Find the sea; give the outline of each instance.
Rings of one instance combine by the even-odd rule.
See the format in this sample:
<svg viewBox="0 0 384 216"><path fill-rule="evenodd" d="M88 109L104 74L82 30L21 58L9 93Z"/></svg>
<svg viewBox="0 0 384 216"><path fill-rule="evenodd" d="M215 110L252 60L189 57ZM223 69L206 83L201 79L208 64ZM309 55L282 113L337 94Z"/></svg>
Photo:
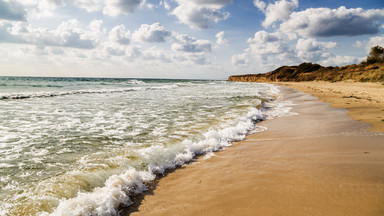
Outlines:
<svg viewBox="0 0 384 216"><path fill-rule="evenodd" d="M230 147L233 142L243 140L249 134L261 132L268 129L257 124L261 121L289 115L292 103L281 98L279 89L273 84L233 82L210 80L123 79L105 78L58 78L36 77L0 77L0 215L120 215L120 210L132 204L133 197L147 190L149 185L157 178L178 167L187 166L198 158L203 160Z"/></svg>

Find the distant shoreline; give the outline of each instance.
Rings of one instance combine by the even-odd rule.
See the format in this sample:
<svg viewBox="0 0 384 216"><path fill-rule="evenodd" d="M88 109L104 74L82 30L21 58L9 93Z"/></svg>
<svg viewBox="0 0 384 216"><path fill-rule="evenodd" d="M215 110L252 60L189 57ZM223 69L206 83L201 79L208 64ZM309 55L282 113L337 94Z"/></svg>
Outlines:
<svg viewBox="0 0 384 216"><path fill-rule="evenodd" d="M348 65L340 67L324 67L317 64L307 63L303 63L297 66L282 66L271 72L260 74L234 75L229 77L227 81L254 82L261 82L272 83L284 86L288 86L313 95L320 98L320 100L332 104L331 106L339 108L344 108L349 110L349 114L353 119L371 124L373 131L377 131L384 132L384 63L378 63L368 64L364 62L358 65Z"/></svg>
<svg viewBox="0 0 384 216"><path fill-rule="evenodd" d="M344 82L346 81L332 83L320 81L318 82L279 82L275 84L291 87L303 92L312 94L313 96L317 97L324 102L331 103L332 107L348 109L348 115L355 120L371 124L372 126L371 130L374 131L384 132L384 86L380 83Z"/></svg>

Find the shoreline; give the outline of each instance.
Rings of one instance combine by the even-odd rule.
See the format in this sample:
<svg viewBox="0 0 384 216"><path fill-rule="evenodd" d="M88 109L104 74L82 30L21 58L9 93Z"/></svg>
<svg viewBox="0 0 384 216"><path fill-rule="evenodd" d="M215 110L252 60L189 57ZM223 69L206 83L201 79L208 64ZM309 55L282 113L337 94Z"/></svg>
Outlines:
<svg viewBox="0 0 384 216"><path fill-rule="evenodd" d="M344 108L348 110L348 115L355 120L368 123L372 125L371 130L373 131L384 132L384 86L382 83L366 82L367 83L349 81L333 82L335 83L320 81L312 81L308 82L279 82L273 83L282 86L287 86L312 95L319 98L319 100L330 104L331 107L340 108Z"/></svg>
<svg viewBox="0 0 384 216"><path fill-rule="evenodd" d="M124 211L122 215L170 215L174 214L183 215L227 215L231 214L244 215L382 215L384 211L384 176L383 165L384 147L379 145L384 142L384 134L368 131L369 125L354 121L347 117L344 110L329 108L327 104L318 101L312 96L290 89L284 88L284 94L285 98L297 104L292 111L300 115L283 117L259 123L260 125L268 127L267 131L247 136L246 140L234 143L232 147L220 152L216 152L214 157L204 160L200 160L187 166L169 173L164 177L156 181L155 186L141 197L137 208Z"/></svg>

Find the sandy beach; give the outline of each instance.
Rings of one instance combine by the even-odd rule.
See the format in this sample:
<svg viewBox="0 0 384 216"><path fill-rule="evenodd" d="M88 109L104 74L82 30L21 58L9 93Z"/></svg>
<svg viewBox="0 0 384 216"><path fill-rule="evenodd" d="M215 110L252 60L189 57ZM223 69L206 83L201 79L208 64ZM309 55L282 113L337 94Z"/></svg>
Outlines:
<svg viewBox="0 0 384 216"><path fill-rule="evenodd" d="M353 120L346 113L359 120L370 122L357 117L352 108L349 114L345 109L331 108L328 103L319 102L316 97L289 88L282 88L285 99L293 101L295 105L291 111L299 114L265 121L259 124L269 129L268 130L248 136L246 140L235 143L224 151L218 152L208 159L200 159L159 179L152 190L136 200L137 204L125 211L123 215L289 215L366 215L375 216L384 215L384 133L370 131L371 125ZM383 112L377 112L383 101L383 94L376 90L371 91L377 93L378 98L371 96L352 94L350 98L342 98L349 101L340 104L353 104L358 107L359 102L367 100L378 105L369 113L383 119ZM315 96L323 84L318 83L320 87L300 85L294 86L305 91L313 92ZM380 130L380 125L375 123L374 130ZM324 97L323 101L333 101Z"/></svg>
<svg viewBox="0 0 384 216"><path fill-rule="evenodd" d="M280 82L276 84L291 87L318 97L320 100L331 104L332 107L343 108L348 109L348 115L356 120L366 122L372 125L371 130L384 132L384 86L382 83L362 82L345 82L347 81L330 83L332 82L317 82Z"/></svg>

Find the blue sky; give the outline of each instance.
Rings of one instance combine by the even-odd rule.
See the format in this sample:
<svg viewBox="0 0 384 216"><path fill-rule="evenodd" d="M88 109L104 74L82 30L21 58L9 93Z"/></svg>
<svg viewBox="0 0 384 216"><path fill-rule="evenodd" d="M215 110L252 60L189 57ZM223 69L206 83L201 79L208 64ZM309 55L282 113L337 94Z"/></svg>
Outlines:
<svg viewBox="0 0 384 216"><path fill-rule="evenodd" d="M184 78L207 79L225 79L230 75L268 72L282 65L292 65L304 62L313 62L328 66L334 66L359 63L367 56L370 47L377 45L384 46L384 1L380 0L325 0L319 1L287 0L114 0L0 0L0 75L23 76L117 77L136 78Z"/></svg>

